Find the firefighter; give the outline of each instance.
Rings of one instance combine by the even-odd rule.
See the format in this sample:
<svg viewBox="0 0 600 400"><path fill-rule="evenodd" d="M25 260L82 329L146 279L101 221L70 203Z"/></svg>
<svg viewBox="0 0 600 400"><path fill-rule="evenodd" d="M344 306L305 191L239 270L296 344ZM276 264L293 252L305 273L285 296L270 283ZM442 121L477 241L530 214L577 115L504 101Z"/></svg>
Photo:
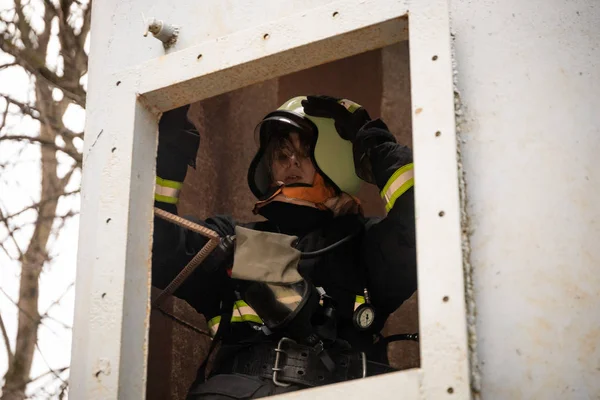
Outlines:
<svg viewBox="0 0 600 400"><path fill-rule="evenodd" d="M372 120L365 109L352 101L324 96L295 97L265 117L256 129L260 146L248 170L248 184L257 201L253 211L267 220L243 225L226 216L217 216L198 222L228 239L174 292L206 317L210 331L221 344L209 374L201 368L189 392L189 399L243 399L256 398L388 372L386 349L380 332L388 316L415 292L417 286L412 152L399 144L380 119ZM165 113L160 121L155 205L171 213L177 214L177 198L189 165L194 166L200 137L186 116L188 108L184 107ZM159 218L155 218L152 271L152 284L163 289L202 247L207 239L191 231ZM377 185L388 213L384 219L364 217L358 200L354 197L361 180Z"/></svg>

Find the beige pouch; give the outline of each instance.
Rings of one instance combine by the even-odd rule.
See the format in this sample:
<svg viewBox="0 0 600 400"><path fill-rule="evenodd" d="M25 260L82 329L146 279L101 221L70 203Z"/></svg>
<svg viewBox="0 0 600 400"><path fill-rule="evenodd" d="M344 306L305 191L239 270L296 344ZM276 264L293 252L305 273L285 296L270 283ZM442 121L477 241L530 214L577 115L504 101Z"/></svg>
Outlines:
<svg viewBox="0 0 600 400"><path fill-rule="evenodd" d="M251 281L280 284L295 284L303 279L297 270L301 253L291 245L298 237L275 233L258 231L242 227L236 226L235 230L236 236L236 242L232 272L232 278Z"/></svg>

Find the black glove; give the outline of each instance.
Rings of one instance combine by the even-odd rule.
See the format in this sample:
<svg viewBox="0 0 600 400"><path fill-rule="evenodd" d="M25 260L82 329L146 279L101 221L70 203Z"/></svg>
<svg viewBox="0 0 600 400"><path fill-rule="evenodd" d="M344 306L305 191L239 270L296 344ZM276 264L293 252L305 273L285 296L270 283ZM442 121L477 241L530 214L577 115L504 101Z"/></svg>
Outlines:
<svg viewBox="0 0 600 400"><path fill-rule="evenodd" d="M199 147L200 140L200 136L195 126L188 120L187 115L190 106L188 105L165 112L162 116L159 122L159 136L157 170L157 175L161 178L178 181L183 181L187 170L187 166L189 165L195 168L197 152Z"/></svg>
<svg viewBox="0 0 600 400"><path fill-rule="evenodd" d="M359 178L369 183L375 184L376 180L373 172L372 159L372 150L384 143L396 143L396 139L389 131L385 123L379 119L369 122L362 127L357 134L353 143L353 153L356 173Z"/></svg>
<svg viewBox="0 0 600 400"><path fill-rule="evenodd" d="M396 142L395 138L389 131L386 125L379 119L372 121L366 110L357 104L347 100L324 96L309 96L302 103L306 114L313 116L333 118L335 122L335 127L342 138L352 141L355 170L358 177L369 183L377 183L372 171L371 150L378 145L387 142Z"/></svg>
<svg viewBox="0 0 600 400"><path fill-rule="evenodd" d="M371 120L367 111L359 105L349 100L336 98L328 96L308 96L307 99L302 101L302 105L306 114L312 116L330 118L334 119L336 129L342 138L346 140L353 141L361 127Z"/></svg>

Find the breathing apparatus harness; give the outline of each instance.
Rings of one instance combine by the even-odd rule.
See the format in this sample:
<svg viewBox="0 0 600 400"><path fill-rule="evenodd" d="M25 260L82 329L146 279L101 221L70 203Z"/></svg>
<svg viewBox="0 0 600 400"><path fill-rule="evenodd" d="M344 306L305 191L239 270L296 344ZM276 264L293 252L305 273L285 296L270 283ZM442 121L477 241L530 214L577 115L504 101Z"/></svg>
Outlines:
<svg viewBox="0 0 600 400"><path fill-rule="evenodd" d="M293 286L292 290L301 295L303 302L299 302L296 310L288 315L289 320L277 327L279 321L265 317L264 309L261 316L265 324L261 330L262 336L276 334L280 338L275 349L275 359L264 356L270 352L254 352L242 351L237 364L247 356L248 361L239 365L247 366L251 362L259 362L263 365L273 365L266 371L259 370L259 375L267 377L279 386L288 386L292 381L313 386L333 382L337 379L359 378L367 376L367 368L370 375L392 371L388 366L368 361L364 353L354 356L328 353L327 347L336 341L336 311L334 301L321 289L315 287L303 279L300 284ZM162 304L166 297L172 294L200 265L210 254L211 262L205 266L206 272L214 272L217 268L230 265L236 240L234 235L221 237L215 232L203 226L155 207L155 215L161 218L205 236L209 239L203 247L152 303L152 307L190 329L207 336L211 335L164 309ZM198 370L197 383L204 380L208 361L217 344L229 327L233 312L234 292L232 287L223 298L221 323L212 340L207 356ZM332 244L313 252L300 252L300 258L307 259L323 256L351 240L360 234L360 230L356 230ZM418 333L394 335L386 338L380 336L379 343L385 346L392 341L404 340L419 341ZM310 323L316 309L315 304L319 307L321 318L320 324L314 328ZM307 369L307 360L300 360L310 356L319 360L320 364ZM296 331L294 338L282 336L278 330ZM262 290L269 285L261 284L256 292L260 295L269 292ZM254 370L238 370L237 373L254 373ZM368 309L368 292L365 291L367 302L363 306ZM285 368L281 356L286 353ZM261 307L254 304L257 313ZM353 366L354 375L348 371ZM355 311L355 317L361 308Z"/></svg>

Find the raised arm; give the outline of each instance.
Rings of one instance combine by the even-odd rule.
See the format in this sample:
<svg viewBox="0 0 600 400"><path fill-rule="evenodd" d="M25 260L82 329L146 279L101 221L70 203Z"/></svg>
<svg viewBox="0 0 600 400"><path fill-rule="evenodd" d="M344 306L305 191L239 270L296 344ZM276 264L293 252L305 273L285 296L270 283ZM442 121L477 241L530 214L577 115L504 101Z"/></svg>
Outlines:
<svg viewBox="0 0 600 400"><path fill-rule="evenodd" d="M188 106L165 112L159 123L159 140L157 160L157 172L155 198L155 206L176 215L180 190L187 174L188 166L195 167L195 161L200 141L200 135L194 126L187 118ZM205 237L155 216L154 220L152 270L152 284L161 289L167 286L207 241ZM223 268L211 274L204 273L202 268L198 268L174 294L185 300L198 311L206 315L211 315L219 310L220 295L214 295L227 277ZM193 221L215 231L221 236L232 235L236 224L231 218L225 216ZM214 261L209 257L203 265Z"/></svg>

